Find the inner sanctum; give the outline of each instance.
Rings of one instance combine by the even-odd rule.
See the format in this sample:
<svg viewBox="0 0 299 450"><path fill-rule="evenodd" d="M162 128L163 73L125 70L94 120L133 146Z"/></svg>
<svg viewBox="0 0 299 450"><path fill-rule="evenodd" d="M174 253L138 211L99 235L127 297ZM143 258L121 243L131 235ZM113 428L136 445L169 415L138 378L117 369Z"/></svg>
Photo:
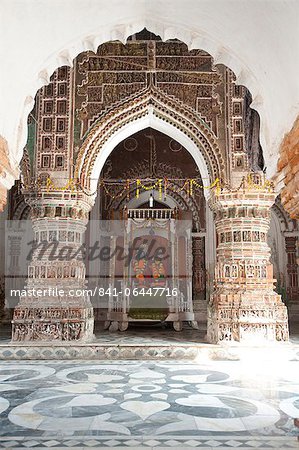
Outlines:
<svg viewBox="0 0 299 450"><path fill-rule="evenodd" d="M75 57L72 67L63 66L54 71L49 83L37 91L34 107L28 117L28 137L21 165L22 175L10 192L6 209L7 229L7 257L5 263L5 298L2 302L2 315L11 328L12 342L89 342L95 339L95 332L105 333L121 331L125 334L133 327L145 328L155 324L155 333L172 328L179 333L184 329L204 330L209 343L289 341L289 320L295 321L299 313L298 265L296 258L298 235L298 222L290 217L283 207L276 186L267 179L260 134L259 114L250 107L252 97L246 86L236 84L236 77L230 68L214 62L212 56L202 49L189 50L186 44L176 39L165 41L145 29L128 38L127 42L111 41L100 45L96 52L86 51Z"/></svg>

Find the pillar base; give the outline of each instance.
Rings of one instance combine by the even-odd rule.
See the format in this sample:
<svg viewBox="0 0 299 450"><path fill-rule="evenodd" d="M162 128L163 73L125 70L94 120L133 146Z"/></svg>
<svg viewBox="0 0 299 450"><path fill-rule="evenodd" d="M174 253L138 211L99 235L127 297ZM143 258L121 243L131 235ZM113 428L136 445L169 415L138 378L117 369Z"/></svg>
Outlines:
<svg viewBox="0 0 299 450"><path fill-rule="evenodd" d="M20 305L15 308L12 324L12 342L46 341L50 341L54 344L63 341L73 341L88 342L93 339L93 332L94 324L92 307L72 306L69 304L62 305L37 307L36 305Z"/></svg>
<svg viewBox="0 0 299 450"><path fill-rule="evenodd" d="M207 300L205 299L202 299L198 300L193 300L193 305L194 317L197 322L204 323L206 324L207 322Z"/></svg>
<svg viewBox="0 0 299 450"><path fill-rule="evenodd" d="M288 322L287 315L287 308L282 302L280 296L274 292L269 293L256 293L234 294L214 294L208 307L208 325L207 338L210 343L233 342L238 342L248 344L263 344L267 342L285 342L289 340Z"/></svg>

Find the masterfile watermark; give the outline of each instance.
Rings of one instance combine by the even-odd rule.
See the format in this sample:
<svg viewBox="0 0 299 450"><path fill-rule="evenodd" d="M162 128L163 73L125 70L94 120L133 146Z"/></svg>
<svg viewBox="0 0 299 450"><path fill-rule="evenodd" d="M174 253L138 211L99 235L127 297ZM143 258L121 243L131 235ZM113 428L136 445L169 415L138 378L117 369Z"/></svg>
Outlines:
<svg viewBox="0 0 299 450"><path fill-rule="evenodd" d="M78 260L91 262L98 259L104 262L114 259L118 261L122 261L127 268L134 258L144 258L147 260L164 260L170 257L165 247L157 245L157 241L154 237L150 239L142 237L134 238L132 243L125 250L124 246L117 245L113 248L106 245L101 246L98 240L91 245L81 244L78 248L74 248L66 244L62 245L59 241L51 241L53 242L44 241L38 242L34 240L28 242L29 251L26 257L27 261L31 261L34 255L35 260L43 260L46 255L48 261L67 261Z"/></svg>
<svg viewBox="0 0 299 450"><path fill-rule="evenodd" d="M58 298L65 297L80 297L84 296L92 298L95 297L103 297L107 295L111 297L130 296L154 296L152 297L160 296L173 297L178 296L178 288L161 287L139 288L131 288L127 287L121 291L116 288L105 288L101 286L97 286L92 289L81 288L67 289L56 287L24 289L11 289L9 294L13 297L34 297L47 297L49 296Z"/></svg>
<svg viewBox="0 0 299 450"><path fill-rule="evenodd" d="M156 303L160 307L169 297L169 292L176 288L186 296L188 275L186 262L187 242L191 237L192 221L186 220L176 221L175 225L169 221L156 221L148 220L141 224L137 223L130 228L125 220L102 221L90 220L85 233L82 222L64 221L44 221L34 223L30 220L6 222L5 275L5 294L6 308L15 307L20 299L54 298L59 303L60 299L69 299L82 296L90 298L94 307L105 308L111 301L120 302L134 299L149 307Z"/></svg>

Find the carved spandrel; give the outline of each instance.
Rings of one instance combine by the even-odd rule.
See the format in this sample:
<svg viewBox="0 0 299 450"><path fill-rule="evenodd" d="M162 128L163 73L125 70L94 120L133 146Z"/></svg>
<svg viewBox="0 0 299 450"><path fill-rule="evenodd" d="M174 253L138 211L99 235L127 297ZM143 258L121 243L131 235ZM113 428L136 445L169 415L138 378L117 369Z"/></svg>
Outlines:
<svg viewBox="0 0 299 450"><path fill-rule="evenodd" d="M125 46L118 43L110 43L100 48L96 55L90 53L85 57L79 58L79 73L85 75L83 79L77 76L80 81L77 91L77 116L83 123L82 136L105 108L122 100L144 89L150 83L150 78L146 79L146 70L152 70L156 72L157 81L153 81L157 87L169 95L178 99L198 112L217 135L217 117L221 112L221 105L218 98L214 93L214 89L222 80L221 74L214 68L211 56L201 51L188 52L187 45L178 42L164 43L149 41L145 42L128 42ZM84 97L84 102L80 101L80 97Z"/></svg>
<svg viewBox="0 0 299 450"><path fill-rule="evenodd" d="M145 70L148 68L148 59L146 58L134 56L132 57L121 57L118 55L111 56L90 58L85 63L87 71L122 71L126 70L131 72Z"/></svg>
<svg viewBox="0 0 299 450"><path fill-rule="evenodd" d="M183 70L203 72L207 72L211 71L211 58L202 57L198 56L185 56L185 57L169 55L163 55L163 57L157 57L156 64L157 69L166 70L164 71L171 70L179 70L177 71Z"/></svg>

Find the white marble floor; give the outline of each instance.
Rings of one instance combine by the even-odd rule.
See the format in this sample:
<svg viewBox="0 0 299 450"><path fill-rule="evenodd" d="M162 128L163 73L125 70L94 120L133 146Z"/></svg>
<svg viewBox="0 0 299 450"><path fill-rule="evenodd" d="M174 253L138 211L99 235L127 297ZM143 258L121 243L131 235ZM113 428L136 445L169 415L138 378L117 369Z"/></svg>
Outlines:
<svg viewBox="0 0 299 450"><path fill-rule="evenodd" d="M121 361L90 362L50 361L28 362L24 361L2 362L0 366L0 448L136 448L149 448L252 449L278 449L299 448L297 437L299 429L294 426L294 418L299 417L299 361L243 361L213 361L203 364L181 361Z"/></svg>

